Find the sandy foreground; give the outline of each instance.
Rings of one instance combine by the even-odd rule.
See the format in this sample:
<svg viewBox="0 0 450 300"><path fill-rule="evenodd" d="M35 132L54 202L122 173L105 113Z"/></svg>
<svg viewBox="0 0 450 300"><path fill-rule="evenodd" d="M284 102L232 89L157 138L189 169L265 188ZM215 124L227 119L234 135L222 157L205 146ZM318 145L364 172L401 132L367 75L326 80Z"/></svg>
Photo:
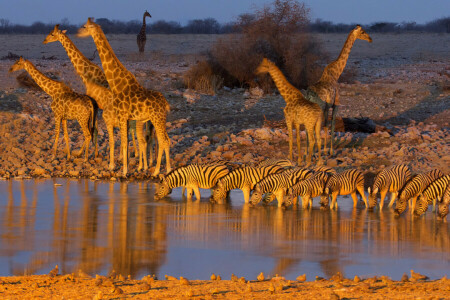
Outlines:
<svg viewBox="0 0 450 300"><path fill-rule="evenodd" d="M450 59L448 55L449 35L428 34L400 35L372 35L374 42L370 44L358 41L353 48L347 67L356 71L356 77L341 84L341 105L338 115L342 117L367 117L375 121L378 131L372 134L351 132L340 132L335 157L326 157L326 164L339 170L358 168L373 174L388 165L407 162L415 174L437 168L446 173L450 173ZM138 55L134 35L128 36L111 36L110 41L118 56L144 86L164 92L171 106L167 127L172 144L171 151L174 166L195 162L223 159L244 163L254 163L269 157L286 158L288 151L288 135L285 127L264 127L264 117L274 122L283 120L284 100L277 94L260 96L256 91L240 89L223 89L213 96L185 90L181 84L183 73L198 60L218 36L191 35L185 36L149 36L146 53L142 56ZM192 281L187 285L174 280L130 280L121 276L99 279L84 276L64 274L52 277L44 275L0 277L0 299L61 299L184 298L188 297L204 299L215 298L238 299L254 298L359 299L450 299L450 280L445 278L433 281L391 281L388 277L370 278L357 282L352 279L337 278L315 281L310 277L307 282L289 281L278 278L259 282L253 277L250 282L218 281ZM51 100L45 93L19 86L15 78L18 74L8 74L8 69L15 61L0 60L0 179L23 179L35 177L85 177L93 179L119 179L121 171L120 161L116 161L116 168L112 173L108 169L108 140L104 123L100 118L99 141L100 157L94 159L92 152L88 163L79 158L66 161L62 132L56 160L50 160L54 137L54 122L50 106ZM82 93L83 87L60 44L42 45L45 36L26 36L0 36L0 58L12 52L31 60L42 70L53 74ZM321 35L324 46L332 58L336 57L347 35ZM83 138L76 122L69 122L69 134L72 150L80 148ZM145 172L137 172L137 159L131 157L128 180L150 179L152 168ZM88 58L94 53L94 46L91 40L73 39ZM116 134L116 159L118 155L118 134Z"/></svg>
<svg viewBox="0 0 450 300"><path fill-rule="evenodd" d="M0 277L0 298L5 299L126 299L166 299L170 298L179 299L185 298L200 299L341 299L450 299L450 280L445 277L434 281L422 281L417 279L417 274L409 278L406 274L401 281L393 281L388 277L384 276L370 278L362 280L358 277L351 279L345 279L338 274L329 279L318 278L314 281L303 281L305 278L295 281L286 280L282 277L261 280L249 280L243 277L232 280L210 280L206 281L182 279L171 277L166 280L156 280L149 276L136 280L124 278L123 275L92 278L84 274L55 275L42 275L6 277Z"/></svg>

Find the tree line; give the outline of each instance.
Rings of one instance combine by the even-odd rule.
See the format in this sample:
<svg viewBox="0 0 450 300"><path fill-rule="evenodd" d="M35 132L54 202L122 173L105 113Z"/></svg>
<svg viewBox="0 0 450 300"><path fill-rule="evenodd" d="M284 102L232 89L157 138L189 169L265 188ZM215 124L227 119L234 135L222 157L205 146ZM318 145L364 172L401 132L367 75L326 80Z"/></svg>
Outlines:
<svg viewBox="0 0 450 300"><path fill-rule="evenodd" d="M251 20L255 17L251 14L244 14L238 17L238 21L222 24L213 18L197 19L188 21L186 25L182 26L179 22L160 20L147 24L147 34L215 34L238 33L242 30L242 20ZM418 32L450 33L450 17L444 17L422 24L418 24L415 22L403 22L399 23L391 22L376 22L369 24L361 24L368 32L387 33ZM53 29L55 23L51 23L35 22L30 25L12 24L8 19L0 18L0 34L46 34ZM110 20L106 18L99 18L95 20L102 28L105 33L116 34L134 34L138 33L142 25L141 21L135 20L125 22L117 20ZM353 29L356 24L333 23L333 22L318 19L308 24L309 31L320 33L346 33ZM78 25L70 24L67 19L63 19L60 23L61 27L67 30L69 34L76 33L81 24Z"/></svg>

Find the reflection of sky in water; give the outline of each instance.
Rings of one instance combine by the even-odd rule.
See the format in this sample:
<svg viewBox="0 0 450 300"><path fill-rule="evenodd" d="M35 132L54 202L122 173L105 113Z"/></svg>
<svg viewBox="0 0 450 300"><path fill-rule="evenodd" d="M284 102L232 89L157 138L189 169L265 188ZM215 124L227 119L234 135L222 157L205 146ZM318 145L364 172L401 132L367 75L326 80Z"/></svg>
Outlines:
<svg viewBox="0 0 450 300"><path fill-rule="evenodd" d="M316 275L328 277L340 270L346 277L361 276L387 275L397 280L412 269L434 278L446 276L450 260L450 244L449 225L435 220L431 212L419 219L412 219L408 212L397 220L389 209L380 212L369 212L360 208L353 210L351 197L344 197L339 200L339 211L320 211L317 198L311 211L307 211L258 206L250 207L244 205L241 190L232 191L230 205L213 205L208 202L210 191L202 190L202 203L182 201L181 188L174 189L171 197L159 202L153 200L153 184L145 182L115 183L78 180L55 179L35 181L0 181L0 275L45 274L57 264L63 273L75 272L80 269L91 274L106 274L113 269L120 273L140 278L144 275L155 273L162 279L165 274L196 279L208 279L213 272L229 280L231 273L253 279L261 272L272 275L278 274L292 279L305 272L311 281ZM62 184L54 187L55 182Z"/></svg>

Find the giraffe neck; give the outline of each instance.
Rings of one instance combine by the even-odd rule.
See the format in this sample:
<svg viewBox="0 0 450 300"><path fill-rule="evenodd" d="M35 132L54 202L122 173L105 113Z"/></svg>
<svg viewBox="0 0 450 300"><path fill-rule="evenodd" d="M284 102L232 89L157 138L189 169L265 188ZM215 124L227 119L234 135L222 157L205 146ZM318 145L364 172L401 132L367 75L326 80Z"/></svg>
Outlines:
<svg viewBox="0 0 450 300"><path fill-rule="evenodd" d="M271 65L269 69L269 73L274 81L280 93L284 99L287 104L291 102L295 101L298 99L298 95L300 92L291 84L288 81L284 75L279 68L274 65Z"/></svg>
<svg viewBox="0 0 450 300"><path fill-rule="evenodd" d="M53 80L46 76L40 71L29 61L25 61L24 67L25 69L39 86L42 90L53 98L55 96L63 92L68 92L66 91L71 90L61 82Z"/></svg>
<svg viewBox="0 0 450 300"><path fill-rule="evenodd" d="M97 102L98 106L100 109L104 109L108 103L112 102L113 100L113 95L110 89L106 88L105 87L89 81L86 86L87 92L88 95L93 98Z"/></svg>
<svg viewBox="0 0 450 300"><path fill-rule="evenodd" d="M146 24L146 16L144 13L143 20L143 24L141 30L143 29L145 32Z"/></svg>
<svg viewBox="0 0 450 300"><path fill-rule="evenodd" d="M325 70L322 76L323 79L327 79L327 81L332 81L337 82L345 67L351 50L354 43L356 39L356 35L351 32L348 36L346 41L337 59L328 65Z"/></svg>
<svg viewBox="0 0 450 300"><path fill-rule="evenodd" d="M119 60L112 49L108 41L101 28L98 28L92 36L97 48L102 64L106 78L111 89L114 94L120 94L125 89L130 87L128 86L136 86L140 87L140 85L132 73L127 70Z"/></svg>
<svg viewBox="0 0 450 300"><path fill-rule="evenodd" d="M88 81L92 81L105 87L109 87L105 77L102 73L99 67L93 63L82 54L72 41L72 40L68 38L66 34L61 33L59 39L66 52L74 67L77 73L81 78L85 86ZM94 75L95 69L98 69L98 74ZM99 76L100 74L104 76Z"/></svg>

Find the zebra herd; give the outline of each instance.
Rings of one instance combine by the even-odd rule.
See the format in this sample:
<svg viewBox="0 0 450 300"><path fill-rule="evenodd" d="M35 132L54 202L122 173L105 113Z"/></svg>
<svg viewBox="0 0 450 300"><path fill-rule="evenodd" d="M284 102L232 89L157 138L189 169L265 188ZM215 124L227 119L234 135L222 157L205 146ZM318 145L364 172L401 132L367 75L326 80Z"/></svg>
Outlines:
<svg viewBox="0 0 450 300"><path fill-rule="evenodd" d="M229 198L230 191L234 189L241 189L244 195L244 202L255 205L262 201L267 204L276 199L278 203L278 207L297 206L300 196L302 200L302 209L312 207L312 199L320 196L320 202L321 208L337 209L338 205L337 200L338 195L351 195L354 208L358 202L357 191L360 195L366 208L373 209L378 205L378 195L380 195L379 209L382 210L387 193L392 194L388 207L392 207L397 198L395 213L398 216L403 213L408 205L411 212L418 216L422 215L431 203L434 211L437 199L439 203L437 215L439 219L444 219L449 212L450 196L450 175L445 175L440 170L436 169L420 174L412 175L411 171L406 164L395 165L385 168L376 175L373 186L368 188L368 201L364 192L364 172L356 169L351 169L338 173L334 169L323 166L308 168L295 167L290 160L280 159L269 159L252 166L240 166L236 167L231 163L223 160L200 164L192 164L175 169L166 175L160 175L160 183L156 184L155 200L159 200L170 194L174 187L183 187L183 194L187 190L187 199L191 200L194 193L197 200L201 198L199 189L212 189L210 202L223 203Z"/></svg>

